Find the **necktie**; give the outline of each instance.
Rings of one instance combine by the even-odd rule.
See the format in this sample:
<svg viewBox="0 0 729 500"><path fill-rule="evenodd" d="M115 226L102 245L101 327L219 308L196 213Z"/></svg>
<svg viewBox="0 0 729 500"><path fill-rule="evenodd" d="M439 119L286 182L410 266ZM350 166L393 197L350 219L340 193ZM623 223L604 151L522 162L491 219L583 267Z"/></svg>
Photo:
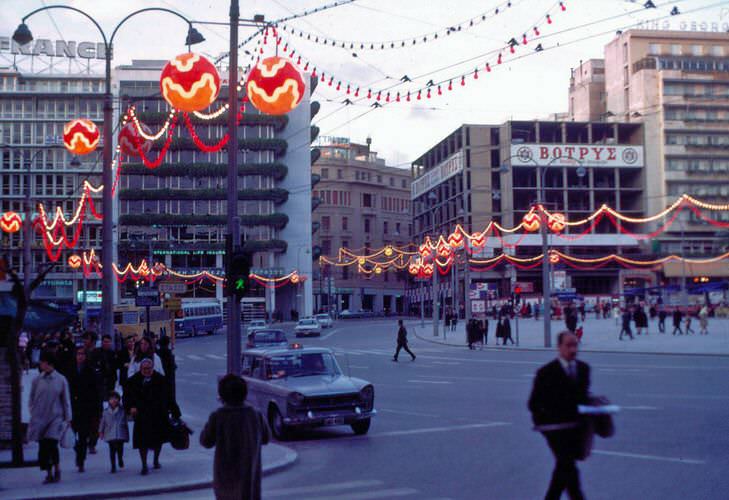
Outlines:
<svg viewBox="0 0 729 500"><path fill-rule="evenodd" d="M568 363L568 375L571 379L575 380L576 378L576 368L575 363L576 362L572 361Z"/></svg>

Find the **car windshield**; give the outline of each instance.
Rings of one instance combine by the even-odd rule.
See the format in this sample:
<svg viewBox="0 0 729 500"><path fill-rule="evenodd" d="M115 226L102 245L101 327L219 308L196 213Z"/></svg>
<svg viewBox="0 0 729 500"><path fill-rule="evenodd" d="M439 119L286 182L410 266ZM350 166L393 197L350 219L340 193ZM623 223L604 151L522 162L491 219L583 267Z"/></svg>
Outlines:
<svg viewBox="0 0 729 500"><path fill-rule="evenodd" d="M250 321L250 326L265 326L265 322L261 320Z"/></svg>
<svg viewBox="0 0 729 500"><path fill-rule="evenodd" d="M318 319L324 320L329 319L328 315L324 314L320 314L315 317Z"/></svg>
<svg viewBox="0 0 729 500"><path fill-rule="evenodd" d="M301 320L299 324L305 326L316 325L316 321L312 319L308 319L306 320Z"/></svg>
<svg viewBox="0 0 729 500"><path fill-rule="evenodd" d="M271 378L300 377L322 375L336 376L342 374L334 357L329 353L288 353L286 354L274 356L269 359L269 365Z"/></svg>
<svg viewBox="0 0 729 500"><path fill-rule="evenodd" d="M277 343L286 342L286 338L284 332L280 331L259 331L254 334L253 339L256 344Z"/></svg>

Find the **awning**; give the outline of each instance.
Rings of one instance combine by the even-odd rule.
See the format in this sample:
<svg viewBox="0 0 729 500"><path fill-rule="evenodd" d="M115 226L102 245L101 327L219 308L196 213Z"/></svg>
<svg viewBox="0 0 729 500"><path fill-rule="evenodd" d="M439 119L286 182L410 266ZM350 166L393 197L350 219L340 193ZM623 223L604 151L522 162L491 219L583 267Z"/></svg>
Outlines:
<svg viewBox="0 0 729 500"><path fill-rule="evenodd" d="M32 300L26 314L24 321L24 329L35 332L46 332L61 329L71 324L76 320L76 316L50 306L43 302ZM0 295L0 316L15 316L17 308L16 299L8 292L2 292Z"/></svg>
<svg viewBox="0 0 729 500"><path fill-rule="evenodd" d="M729 260L721 261L704 264L685 262L685 274L687 277L704 276L711 278L729 278ZM684 264L679 261L669 261L663 265L663 272L665 276L670 278L681 277L684 275Z"/></svg>

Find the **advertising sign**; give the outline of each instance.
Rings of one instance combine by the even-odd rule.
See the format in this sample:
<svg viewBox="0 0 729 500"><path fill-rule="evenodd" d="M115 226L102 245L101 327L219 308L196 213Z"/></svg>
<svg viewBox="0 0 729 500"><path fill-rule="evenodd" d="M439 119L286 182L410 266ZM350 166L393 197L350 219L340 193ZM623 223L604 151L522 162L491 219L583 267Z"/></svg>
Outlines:
<svg viewBox="0 0 729 500"><path fill-rule="evenodd" d="M412 183L411 188L411 199L415 199L424 193L437 186L446 180L461 172L464 165L464 158L463 151L459 151L448 158L435 167L426 172Z"/></svg>
<svg viewBox="0 0 729 500"><path fill-rule="evenodd" d="M483 300L475 300L470 303L472 304L471 305L472 313L476 313L476 314L480 313L482 314L486 312L486 302Z"/></svg>
<svg viewBox="0 0 729 500"><path fill-rule="evenodd" d="M512 166L538 166L557 165L592 167L644 167L644 153L643 146L599 144L511 144Z"/></svg>
<svg viewBox="0 0 729 500"><path fill-rule="evenodd" d="M145 288L147 289L138 289L135 299L135 305L138 307L151 307L160 305L160 299L159 290L154 289Z"/></svg>

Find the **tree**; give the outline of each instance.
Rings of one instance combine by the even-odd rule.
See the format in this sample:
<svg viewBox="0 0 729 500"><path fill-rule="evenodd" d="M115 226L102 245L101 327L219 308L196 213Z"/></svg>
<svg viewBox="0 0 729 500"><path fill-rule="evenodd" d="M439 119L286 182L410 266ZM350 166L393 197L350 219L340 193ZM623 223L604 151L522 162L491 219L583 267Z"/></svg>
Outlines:
<svg viewBox="0 0 729 500"><path fill-rule="evenodd" d="M18 338L23 325L33 291L42 283L49 272L55 267L57 263L49 263L30 284L26 291L22 281L14 270L10 269L6 271L13 284L11 294L15 299L17 304L16 311L10 330L7 353L11 374L12 434L12 466L24 466L21 414L21 392L20 361L18 357Z"/></svg>

